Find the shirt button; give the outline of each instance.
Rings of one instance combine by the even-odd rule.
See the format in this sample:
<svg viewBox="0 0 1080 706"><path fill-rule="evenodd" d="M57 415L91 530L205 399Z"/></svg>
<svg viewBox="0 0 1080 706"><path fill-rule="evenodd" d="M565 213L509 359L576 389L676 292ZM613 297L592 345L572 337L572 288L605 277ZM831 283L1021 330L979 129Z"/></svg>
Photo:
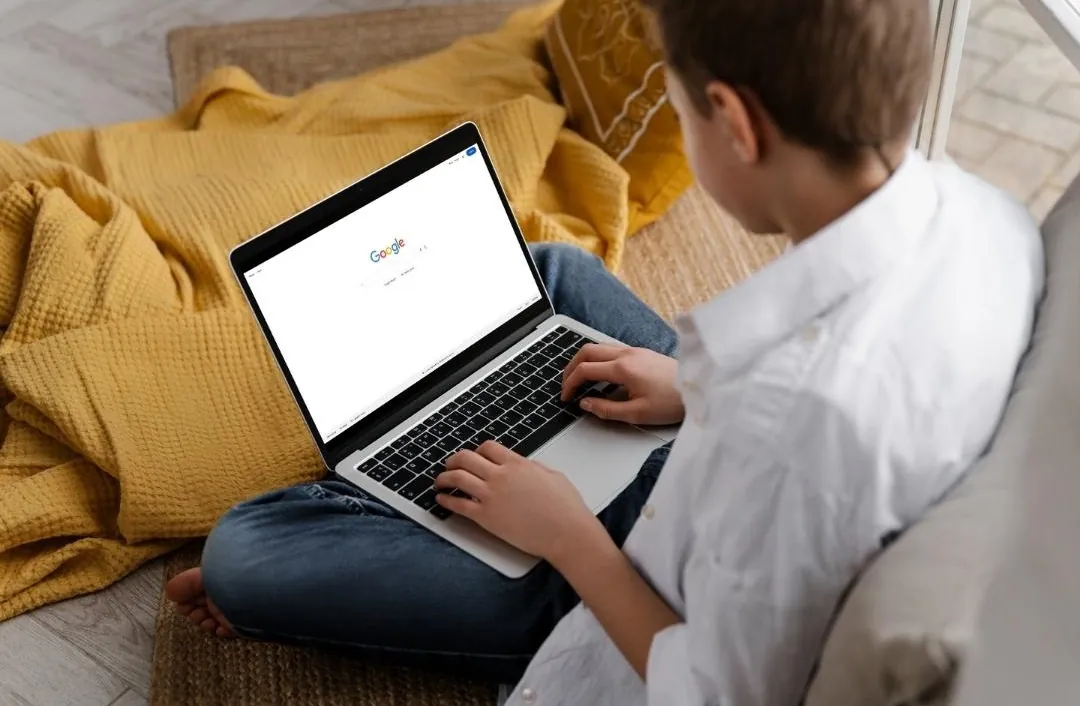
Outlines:
<svg viewBox="0 0 1080 706"><path fill-rule="evenodd" d="M644 518L650 520L654 518L655 514L655 508L650 504L646 504L643 508L641 513Z"/></svg>
<svg viewBox="0 0 1080 706"><path fill-rule="evenodd" d="M821 330L819 326L815 325L808 325L801 331L801 337L805 343L814 343L821 337Z"/></svg>
<svg viewBox="0 0 1080 706"><path fill-rule="evenodd" d="M536 694L534 690L527 687L522 690L521 694L522 700L526 703L531 703L535 702Z"/></svg>

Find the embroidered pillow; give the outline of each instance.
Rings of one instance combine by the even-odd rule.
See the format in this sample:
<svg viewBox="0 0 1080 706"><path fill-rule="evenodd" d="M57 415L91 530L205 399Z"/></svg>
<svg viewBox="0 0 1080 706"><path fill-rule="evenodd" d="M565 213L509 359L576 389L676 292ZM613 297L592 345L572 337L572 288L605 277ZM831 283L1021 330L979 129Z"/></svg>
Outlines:
<svg viewBox="0 0 1080 706"><path fill-rule="evenodd" d="M667 99L662 51L650 26L651 18L636 0L566 0L546 28L545 43L570 118L570 126L615 159L629 173L630 233L637 231L663 214L694 180L682 149L682 138L676 114Z"/></svg>

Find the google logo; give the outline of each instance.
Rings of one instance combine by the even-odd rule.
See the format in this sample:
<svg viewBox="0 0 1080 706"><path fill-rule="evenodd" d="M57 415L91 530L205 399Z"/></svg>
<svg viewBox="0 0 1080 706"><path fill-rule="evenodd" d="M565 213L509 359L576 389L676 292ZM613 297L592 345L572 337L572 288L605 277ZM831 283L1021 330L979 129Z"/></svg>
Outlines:
<svg viewBox="0 0 1080 706"><path fill-rule="evenodd" d="M398 239L389 245L389 246L382 250L373 250L369 256L372 262L377 263L382 260L391 256L398 254L405 245L405 241L402 239Z"/></svg>

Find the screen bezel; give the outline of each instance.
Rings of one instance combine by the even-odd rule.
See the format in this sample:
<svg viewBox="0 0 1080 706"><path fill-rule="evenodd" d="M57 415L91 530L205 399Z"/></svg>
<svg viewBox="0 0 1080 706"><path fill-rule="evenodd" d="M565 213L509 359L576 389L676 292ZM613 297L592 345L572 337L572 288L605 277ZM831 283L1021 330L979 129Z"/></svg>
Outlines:
<svg viewBox="0 0 1080 706"><path fill-rule="evenodd" d="M483 366L554 313L551 302L478 129L474 122L461 125L233 249L230 255L230 263L237 280L326 464L331 470L345 457L379 438ZM246 273L425 172L443 163L473 145L478 147L541 296L539 300L439 367L382 406L376 409L330 440L324 442L247 281ZM340 325L357 325L357 320L345 320Z"/></svg>

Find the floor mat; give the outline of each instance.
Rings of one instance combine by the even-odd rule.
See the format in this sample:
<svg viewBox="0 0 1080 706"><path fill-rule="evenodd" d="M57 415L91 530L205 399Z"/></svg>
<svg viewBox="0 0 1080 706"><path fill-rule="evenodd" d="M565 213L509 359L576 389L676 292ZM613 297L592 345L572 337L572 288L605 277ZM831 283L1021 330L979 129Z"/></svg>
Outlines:
<svg viewBox="0 0 1080 706"><path fill-rule="evenodd" d="M372 664L333 652L304 647L214 638L193 627L164 600L158 616L152 671L150 705L165 706L196 704L203 706L265 706L276 703L303 706L495 706L498 686L453 678L412 669ZM202 543L194 543L167 558L165 580L198 563Z"/></svg>

